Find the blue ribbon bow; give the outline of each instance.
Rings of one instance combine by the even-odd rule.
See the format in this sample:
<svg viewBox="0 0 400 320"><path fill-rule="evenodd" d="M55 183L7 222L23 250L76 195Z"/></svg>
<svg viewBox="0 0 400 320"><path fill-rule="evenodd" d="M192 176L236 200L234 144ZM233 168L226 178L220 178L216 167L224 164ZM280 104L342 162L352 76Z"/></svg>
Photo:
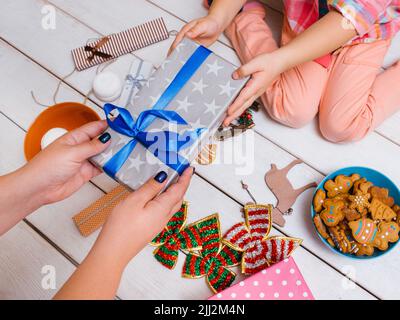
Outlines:
<svg viewBox="0 0 400 320"><path fill-rule="evenodd" d="M110 128L125 136L133 138L104 165L103 170L110 176L114 178L117 173L128 159L138 142L142 145L162 162L175 171L180 175L190 165L187 159L179 155L179 151L190 147L201 135L205 128L201 128L191 131L186 131L182 134L168 131L146 132L146 128L157 118L180 125L186 125L188 124L177 112L173 111L164 110L191 78L211 53L211 51L203 46L199 46L177 74L175 78L161 96L152 109L148 110L142 112L135 121L128 110L109 104L104 105L104 109ZM108 117L114 110L118 110L118 116L112 119Z"/></svg>
<svg viewBox="0 0 400 320"><path fill-rule="evenodd" d="M152 117L158 118L181 125L185 125L189 124L175 111L157 110L151 110L143 111L138 117L135 122L129 111L123 108L120 108L111 104L106 104L104 108L110 128L121 134L133 138L108 161L103 168L108 175L114 177L127 160L134 149L138 142L165 164L180 174L189 166L189 162L183 157L179 155L179 151L190 147L200 136L205 128L201 128L191 131L186 131L182 134L168 131L146 132L145 128L148 120ZM120 113L116 118L112 119L108 117L115 109Z"/></svg>

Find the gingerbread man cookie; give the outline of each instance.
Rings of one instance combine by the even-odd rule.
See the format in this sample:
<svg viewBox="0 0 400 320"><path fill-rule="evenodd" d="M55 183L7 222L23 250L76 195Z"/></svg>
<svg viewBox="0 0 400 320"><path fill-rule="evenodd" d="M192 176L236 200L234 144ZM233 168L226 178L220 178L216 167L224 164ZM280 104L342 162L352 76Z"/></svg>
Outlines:
<svg viewBox="0 0 400 320"><path fill-rule="evenodd" d="M375 197L372 201L369 209L371 213L372 218L375 220L381 220L390 221L397 218L397 214L388 206L376 198Z"/></svg>
<svg viewBox="0 0 400 320"><path fill-rule="evenodd" d="M372 198L374 199L374 198L380 201L386 205L390 207L392 207L395 203L394 198L389 196L389 190L385 188L382 188L374 186L369 189L369 193L370 193Z"/></svg>
<svg viewBox="0 0 400 320"><path fill-rule="evenodd" d="M355 195L350 195L349 198L350 203L349 208L351 209L355 209L361 214L366 211L365 210L367 207L368 209L370 205L369 200L371 196L367 193L368 194L363 194L362 191L357 191Z"/></svg>
<svg viewBox="0 0 400 320"><path fill-rule="evenodd" d="M340 175L338 176L333 180L329 180L325 183L324 187L327 192L328 198L332 198L340 194L344 194L348 193L353 186L354 182L360 179L360 177L358 174L354 174L350 177L344 175Z"/></svg>
<svg viewBox="0 0 400 320"><path fill-rule="evenodd" d="M358 191L362 192L362 194L366 194L373 185L373 183L366 180L368 179L365 178L361 178L354 183L353 190L353 194L356 194L357 190Z"/></svg>
<svg viewBox="0 0 400 320"><path fill-rule="evenodd" d="M388 249L388 244L391 243L397 242L399 239L399 234L400 228L398 224L396 222L392 221L389 222L383 221L378 225L378 232L373 242L373 245L379 249L384 251Z"/></svg>
<svg viewBox="0 0 400 320"><path fill-rule="evenodd" d="M356 243L356 246L353 252L354 254L355 252L356 256L362 256L366 255L369 256L373 255L373 254L375 250L374 246L373 246L369 244L362 244Z"/></svg>
<svg viewBox="0 0 400 320"><path fill-rule="evenodd" d="M318 189L314 197L313 202L314 210L318 213L322 210L324 201L326 198L326 193L324 190L320 189Z"/></svg>
<svg viewBox="0 0 400 320"><path fill-rule="evenodd" d="M324 209L320 214L321 218L325 224L326 226L331 227L337 226L344 218L343 208L345 207L345 203L340 200L328 199L324 201L323 205Z"/></svg>

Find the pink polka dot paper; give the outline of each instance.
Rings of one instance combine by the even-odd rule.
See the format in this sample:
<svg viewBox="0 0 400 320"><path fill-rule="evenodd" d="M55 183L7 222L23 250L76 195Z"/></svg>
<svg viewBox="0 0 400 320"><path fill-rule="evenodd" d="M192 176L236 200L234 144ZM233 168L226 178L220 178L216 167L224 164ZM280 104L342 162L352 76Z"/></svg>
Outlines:
<svg viewBox="0 0 400 320"><path fill-rule="evenodd" d="M210 298L210 300L296 300L315 300L293 258L289 258L266 269L219 293Z"/></svg>

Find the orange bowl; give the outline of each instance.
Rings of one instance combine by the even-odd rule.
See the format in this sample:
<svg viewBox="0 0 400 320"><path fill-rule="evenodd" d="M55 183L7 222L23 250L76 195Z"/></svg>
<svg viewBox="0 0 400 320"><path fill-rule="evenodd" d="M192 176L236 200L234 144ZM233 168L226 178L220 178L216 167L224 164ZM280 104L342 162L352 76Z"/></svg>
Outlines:
<svg viewBox="0 0 400 320"><path fill-rule="evenodd" d="M27 162L28 161L41 151L41 141L43 136L52 128L62 128L68 131L70 131L90 122L101 120L98 114L90 108L82 104L73 102L65 102L50 107L44 111L38 116L30 127L26 135L24 143L24 151Z"/></svg>

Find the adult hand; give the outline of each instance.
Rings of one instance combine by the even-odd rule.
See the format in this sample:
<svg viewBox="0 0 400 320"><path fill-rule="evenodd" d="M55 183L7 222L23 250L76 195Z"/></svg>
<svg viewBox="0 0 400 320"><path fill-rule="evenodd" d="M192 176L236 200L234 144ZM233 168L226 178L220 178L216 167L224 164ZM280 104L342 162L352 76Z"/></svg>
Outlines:
<svg viewBox="0 0 400 320"><path fill-rule="evenodd" d="M124 270L129 261L161 231L173 215L181 207L182 200L194 171L193 168L188 168L175 184L171 185L164 193L159 194L164 187L167 177L165 172L160 172L155 178L150 180L139 189L130 195L114 209L108 219L91 251L56 296L55 299L110 299L114 298Z"/></svg>
<svg viewBox="0 0 400 320"><path fill-rule="evenodd" d="M111 136L107 132L97 138L107 127L106 121L97 121L85 125L64 135L51 144L41 152L24 167L21 169L23 173L30 177L31 183L28 187L35 189L36 196L40 198L41 205L52 203L63 200L71 195L79 189L88 181L102 172L87 160L103 151L109 146Z"/></svg>
<svg viewBox="0 0 400 320"><path fill-rule="evenodd" d="M101 256L109 256L116 261L119 261L122 267L123 267L164 228L170 219L180 208L194 171L194 168L188 168L180 177L178 181L170 186L165 192L159 194L164 187L167 176L165 172L161 172L153 179L151 179L139 189L130 195L114 209L103 228L97 242L94 247L94 252L102 252Z"/></svg>

